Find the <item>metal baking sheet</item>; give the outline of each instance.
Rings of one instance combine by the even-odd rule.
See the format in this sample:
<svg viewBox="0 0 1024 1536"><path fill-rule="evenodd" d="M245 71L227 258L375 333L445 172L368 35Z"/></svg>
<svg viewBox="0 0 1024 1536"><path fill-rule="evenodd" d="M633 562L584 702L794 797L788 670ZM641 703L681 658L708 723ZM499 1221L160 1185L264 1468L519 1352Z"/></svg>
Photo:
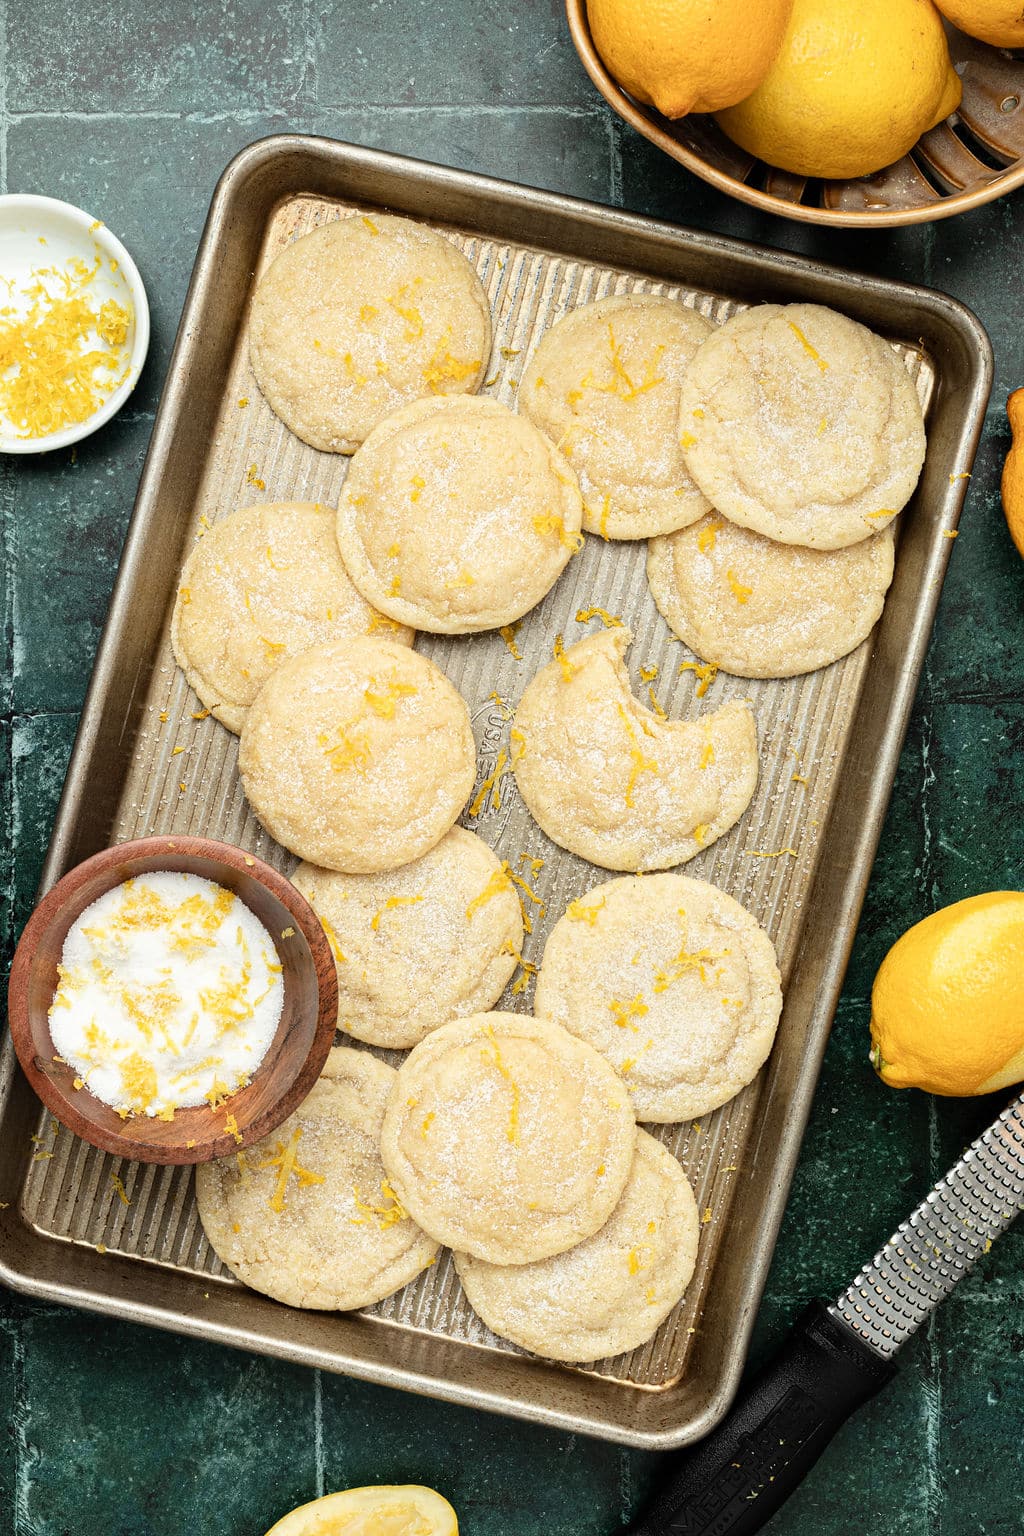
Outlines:
<svg viewBox="0 0 1024 1536"><path fill-rule="evenodd" d="M478 784L493 771L514 704L561 632L568 645L601 622L575 616L597 605L622 618L635 633L628 661L637 695L647 696L640 668L658 667L653 693L672 719L747 697L758 719L762 779L740 825L684 867L736 895L766 926L778 948L787 1002L770 1064L750 1088L701 1123L655 1128L692 1178L703 1220L697 1272L684 1300L646 1347L583 1369L546 1364L491 1336L466 1303L448 1256L397 1295L360 1314L300 1313L247 1290L228 1275L206 1244L195 1208L190 1171L122 1163L77 1140L40 1111L6 1048L0 1126L0 1276L18 1290L641 1447L677 1446L706 1433L727 1406L738 1380L848 955L987 401L992 361L986 335L970 312L940 294L863 277L551 195L330 141L287 136L256 143L229 165L212 204L44 872L45 889L75 862L111 842L157 832L211 835L242 845L287 872L298 862L264 833L246 805L236 771L236 740L201 709L172 660L167 631L180 565L201 529L239 506L261 500L337 500L349 460L314 451L286 430L263 401L247 364L247 308L254 281L289 238L343 212L386 209L427 221L452 236L480 271L496 320L487 392L511 405L525 360L542 331L567 308L616 291L664 292L719 321L747 302L807 300L833 305L887 335L905 358L928 414L929 450L918 492L902 518L894 583L877 632L846 660L800 679L755 682L719 675L700 699L688 651L672 638L646 589L644 543L607 543L594 536L516 633L517 657L499 635L417 638L468 699L479 753ZM533 823L509 777L476 818L462 818L530 880L540 900L523 954L536 966L548 931L569 900L610 875L554 847ZM532 986L510 991L500 1006L529 1009Z"/></svg>

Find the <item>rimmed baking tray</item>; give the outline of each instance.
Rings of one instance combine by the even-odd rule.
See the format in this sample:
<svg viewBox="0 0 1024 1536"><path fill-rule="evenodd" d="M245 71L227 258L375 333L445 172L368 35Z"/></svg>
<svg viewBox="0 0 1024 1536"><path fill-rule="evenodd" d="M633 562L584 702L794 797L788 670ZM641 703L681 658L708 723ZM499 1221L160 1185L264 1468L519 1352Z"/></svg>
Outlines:
<svg viewBox="0 0 1024 1536"><path fill-rule="evenodd" d="M429 222L453 237L479 269L495 311L495 348L486 390L511 403L524 361L540 332L569 306L628 289L669 293L717 320L748 302L808 300L831 305L883 332L903 354L928 413L929 447L920 486L901 523L895 579L876 633L849 658L805 678L757 683L719 675L702 698L687 655L658 616L644 580L645 546L592 538L508 647L498 634L417 640L465 694L475 726L482 784L507 738L509 711L561 632L567 645L601 621L576 616L596 606L625 619L636 635L628 658L634 685L678 719L738 696L753 701L761 741L761 785L741 824L685 867L737 895L770 930L779 952L787 998L776 1047L760 1079L704 1123L658 1129L692 1177L703 1218L698 1270L685 1300L644 1349L581 1369L550 1365L495 1339L471 1313L447 1256L411 1286L363 1314L319 1314L289 1310L234 1283L205 1244L187 1171L127 1164L87 1147L43 1115L5 1046L0 1107L0 1279L30 1294L633 1445L664 1449L704 1435L726 1409L739 1377L849 952L983 419L991 378L991 348L977 319L951 299L541 192L330 141L284 135L254 144L231 163L217 188L199 253L44 871L44 890L74 863L113 841L160 831L222 836L289 870L295 861L262 832L244 803L235 768L236 740L202 712L171 659L167 628L182 558L206 525L245 502L286 499L336 501L348 461L317 453L289 434L264 404L248 369L246 319L254 279L291 236L340 213L387 209ZM608 876L548 843L506 779L469 823L528 878L538 896L524 958L537 964L547 930L570 899ZM527 984L502 1005L529 1008Z"/></svg>

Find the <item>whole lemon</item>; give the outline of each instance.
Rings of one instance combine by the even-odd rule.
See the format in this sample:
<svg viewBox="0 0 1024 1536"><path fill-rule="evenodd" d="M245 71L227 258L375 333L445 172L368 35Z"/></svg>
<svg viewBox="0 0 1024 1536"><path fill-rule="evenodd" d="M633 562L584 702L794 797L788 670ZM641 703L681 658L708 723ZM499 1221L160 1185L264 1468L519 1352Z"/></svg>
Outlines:
<svg viewBox="0 0 1024 1536"><path fill-rule="evenodd" d="M806 177L847 178L870 174L899 160L924 132L948 116L960 103L961 83L952 66L942 22L930 0L796 0L781 49L762 83L742 102L715 115L720 126L741 147L772 165Z"/></svg>
<svg viewBox="0 0 1024 1536"><path fill-rule="evenodd" d="M711 112L742 100L764 77L780 47L794 0L587 0L588 17L593 41L609 72L635 98L674 120L691 112Z"/></svg>
<svg viewBox="0 0 1024 1536"><path fill-rule="evenodd" d="M939 10L962 31L972 37L1000 47L1011 48L1024 48L1024 10L1020 0L933 0Z"/></svg>
<svg viewBox="0 0 1024 1536"><path fill-rule="evenodd" d="M872 992L871 1059L881 1079L893 1087L914 1086L942 1096L969 1096L990 1092L1024 1080L1024 892L998 891L975 896L941 909L906 931L887 954L876 976Z"/></svg>

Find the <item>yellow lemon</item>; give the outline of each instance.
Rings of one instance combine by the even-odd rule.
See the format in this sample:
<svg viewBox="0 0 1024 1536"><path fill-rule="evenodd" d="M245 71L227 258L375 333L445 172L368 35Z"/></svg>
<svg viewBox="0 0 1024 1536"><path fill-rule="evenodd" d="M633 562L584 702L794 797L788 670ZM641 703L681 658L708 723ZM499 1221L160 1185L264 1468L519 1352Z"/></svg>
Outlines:
<svg viewBox="0 0 1024 1536"><path fill-rule="evenodd" d="M846 178L870 174L900 159L923 133L947 117L960 103L961 83L952 66L942 22L930 0L796 0L779 54L761 84L742 102L716 114L719 125L740 146L773 166L809 177Z"/></svg>
<svg viewBox="0 0 1024 1536"><path fill-rule="evenodd" d="M1012 444L1004 463L1001 480L1001 494L1005 518L1013 543L1020 554L1024 557L1024 387L1012 392L1007 401L1007 412L1012 434Z"/></svg>
<svg viewBox="0 0 1024 1536"><path fill-rule="evenodd" d="M332 1494L303 1505L286 1515L272 1527L266 1536L457 1536L458 1524L454 1508L434 1490L418 1485L378 1485L352 1489Z"/></svg>
<svg viewBox="0 0 1024 1536"><path fill-rule="evenodd" d="M1024 892L998 891L971 897L941 909L909 929L890 950L877 973L872 992L871 1060L884 1082L898 1088L912 1086L945 1096L968 1096L990 1092L1024 1080Z"/></svg>
<svg viewBox="0 0 1024 1536"><path fill-rule="evenodd" d="M972 37L1000 47L1009 48L1024 48L1024 10L1020 0L933 0L939 10L962 31Z"/></svg>
<svg viewBox="0 0 1024 1536"><path fill-rule="evenodd" d="M692 112L712 112L741 100L761 82L780 46L794 0L641 0L586 0L592 39L608 70L622 86L640 102L655 106L663 115L675 119Z"/></svg>

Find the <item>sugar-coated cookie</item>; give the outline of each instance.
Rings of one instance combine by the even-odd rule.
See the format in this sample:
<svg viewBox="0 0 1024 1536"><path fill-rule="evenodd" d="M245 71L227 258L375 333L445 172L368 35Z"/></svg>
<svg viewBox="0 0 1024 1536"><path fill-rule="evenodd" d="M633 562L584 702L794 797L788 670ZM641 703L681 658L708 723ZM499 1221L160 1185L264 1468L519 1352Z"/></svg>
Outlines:
<svg viewBox="0 0 1024 1536"><path fill-rule="evenodd" d="M714 328L708 320L680 302L648 293L614 295L569 311L546 332L528 362L519 387L518 408L555 440L578 474L584 499L583 528L611 539L638 539L688 525L710 508L689 474L680 448L678 428L680 385L693 354Z"/></svg>
<svg viewBox="0 0 1024 1536"><path fill-rule="evenodd" d="M866 638L881 614L894 569L894 534L891 528L835 551L778 543L713 513L693 526L650 541L646 572L654 600L673 632L701 658L734 675L755 678L782 678L812 671L845 656Z"/></svg>
<svg viewBox="0 0 1024 1536"><path fill-rule="evenodd" d="M680 395L680 440L689 472L712 504L730 520L780 542L835 550L880 532L905 505L916 486L925 454L924 422L915 387L901 358L883 338L838 312L815 304L768 305L735 314L706 340L688 368Z"/></svg>
<svg viewBox="0 0 1024 1536"><path fill-rule="evenodd" d="M243 789L261 823L285 848L312 863L350 873L374 873L410 862L434 847L454 823L472 788L476 769L475 746L466 703L442 672L430 660L388 639L354 638L312 648L276 669L252 703L241 735L238 760Z"/></svg>
<svg viewBox="0 0 1024 1536"><path fill-rule="evenodd" d="M237 510L211 527L196 543L183 568L171 624L171 640L176 660L204 706L231 731L240 733L247 709L276 666L312 646L348 635L363 635L377 631L402 644L412 644L413 631L374 611L354 588L338 553L334 529L335 509L312 503L268 503Z"/></svg>
<svg viewBox="0 0 1024 1536"><path fill-rule="evenodd" d="M322 451L351 453L385 415L414 399L475 391L485 376L491 345L491 319L487 297L473 267L451 241L421 223L377 213L335 219L292 241L271 263L254 293L250 321L250 359L258 385L273 410L298 437Z"/></svg>
<svg viewBox="0 0 1024 1536"><path fill-rule="evenodd" d="M472 1307L494 1333L547 1358L567 1362L587 1362L627 1352L648 1341L682 1297L695 1269L699 1224L693 1190L675 1157L649 1134L638 1129L632 1171L614 1212L596 1234L566 1252L531 1264L515 1266L489 1264L466 1254L455 1255L455 1266Z"/></svg>
<svg viewBox="0 0 1024 1536"><path fill-rule="evenodd" d="M497 1012L456 1020L427 1035L401 1066L385 1115L380 1151L391 1183L405 1208L440 1242L493 1263L523 1264L561 1252L592 1235L609 1218L625 1186L634 1154L635 1120L628 1092L606 1059L556 1024L519 1014Z"/></svg>
<svg viewBox="0 0 1024 1536"><path fill-rule="evenodd" d="M350 577L366 600L399 622L432 632L461 633L501 627L520 617L544 597L581 543L582 498L573 471L551 442L531 423L488 397L417 402L386 418L355 455L339 504L336 535Z"/></svg>
<svg viewBox="0 0 1024 1536"><path fill-rule="evenodd" d="M235 1156L200 1165L196 1171L196 1195L206 1237L223 1263L245 1284L292 1307L346 1311L370 1305L403 1286L434 1261L438 1246L410 1220L388 1184L378 1149L384 1106L396 1075L394 1070L368 1053L337 1047L331 1051L322 1074L301 1106L265 1139Z"/></svg>
<svg viewBox="0 0 1024 1536"><path fill-rule="evenodd" d="M609 869L648 870L665 868L690 859L732 827L747 808L756 786L758 771L757 735L752 713L746 704L731 702L690 722L664 720L642 707L632 694L623 658L631 639L630 630L620 626L591 635L559 655L530 681L516 709L512 760L517 785L532 816L553 841L595 864Z"/></svg>
<svg viewBox="0 0 1024 1536"><path fill-rule="evenodd" d="M487 1010L496 1002L515 969L523 938L523 922L516 890L497 857L477 834L455 825L425 856L382 874L346 875L303 863L290 878L323 922L335 956L339 989L339 1026L353 1037L380 1047L411 1048L433 1029L458 1017Z"/></svg>
<svg viewBox="0 0 1024 1536"><path fill-rule="evenodd" d="M754 1077L771 1050L783 1002L773 943L751 914L734 899L709 883L674 874L665 873L606 881L572 904L548 936L533 1002L537 1015L557 1022L601 1052L624 1078L641 1121L668 1122L687 1120L724 1104Z"/></svg>

